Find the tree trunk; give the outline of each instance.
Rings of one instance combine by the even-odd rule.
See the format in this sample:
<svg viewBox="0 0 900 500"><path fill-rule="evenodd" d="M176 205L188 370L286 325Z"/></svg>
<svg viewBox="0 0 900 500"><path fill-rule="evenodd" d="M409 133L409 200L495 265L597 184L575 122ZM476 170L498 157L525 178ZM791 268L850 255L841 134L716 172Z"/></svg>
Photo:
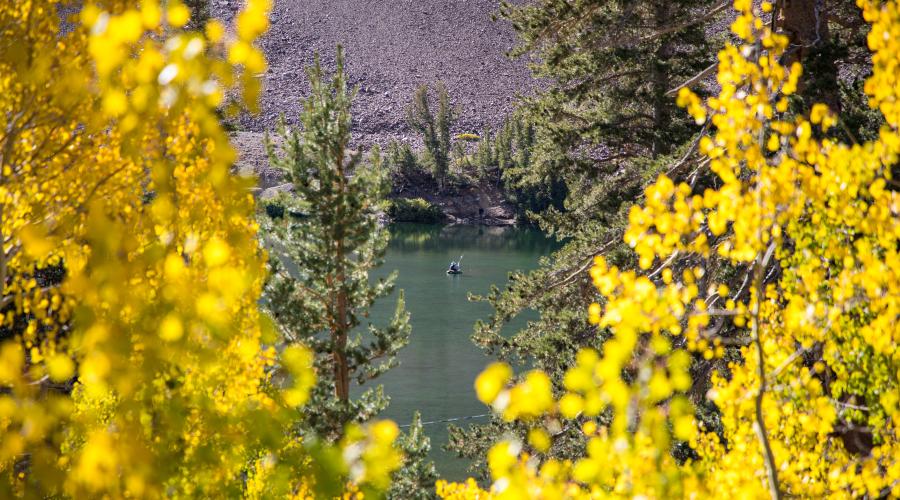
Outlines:
<svg viewBox="0 0 900 500"><path fill-rule="evenodd" d="M775 21L776 31L789 37L790 44L783 63L787 66L799 61L803 66L804 75L798 85L798 93L807 98L808 104L819 102L827 104L832 110L839 112L841 108L837 76L837 67L828 26L826 0L781 0Z"/></svg>
<svg viewBox="0 0 900 500"><path fill-rule="evenodd" d="M337 313L338 317L337 326L337 330L335 333L334 361L335 391L336 397L341 401L349 401L349 367L346 355L346 347L349 331L349 326L347 323L347 298L345 290L339 290L337 300ZM338 287L342 286L344 278L342 271L337 278Z"/></svg>
<svg viewBox="0 0 900 500"><path fill-rule="evenodd" d="M654 54L655 59L652 63L650 80L652 85L653 105L653 124L654 130L651 151L653 157L668 154L672 147L667 140L659 134L666 128L671 120L671 99L666 94L671 86L671 80L667 61L671 58L671 43L664 37ZM663 29L671 20L671 10L668 1L655 2L654 9L654 20L658 31Z"/></svg>
<svg viewBox="0 0 900 500"><path fill-rule="evenodd" d="M347 299L346 292L342 288L344 276L343 272L340 268L335 276L330 274L326 276L326 285L330 291L328 297L334 308L329 307L330 312L329 325L329 333L332 340L331 352L333 363L334 391L336 399L346 402L349 398L349 368L346 356L346 346L349 330L347 323ZM336 248L336 255L342 245L338 244Z"/></svg>
<svg viewBox="0 0 900 500"><path fill-rule="evenodd" d="M336 298L336 314L335 329L332 333L334 341L333 357L334 361L335 393L339 401L346 403L349 399L349 364L347 358L346 347L350 328L349 319L349 299L346 287L346 250L344 246L344 233L342 225L345 223L344 204L338 204L333 236L335 244L336 271L335 284L337 289ZM336 157L338 191L341 197L347 197L347 188L344 166L345 151L342 149Z"/></svg>
<svg viewBox="0 0 900 500"><path fill-rule="evenodd" d="M826 43L829 39L829 35L825 5L825 0L781 0L780 7L776 21L776 30L788 36L790 40L791 47L788 56L793 58L789 62L800 60L812 48Z"/></svg>

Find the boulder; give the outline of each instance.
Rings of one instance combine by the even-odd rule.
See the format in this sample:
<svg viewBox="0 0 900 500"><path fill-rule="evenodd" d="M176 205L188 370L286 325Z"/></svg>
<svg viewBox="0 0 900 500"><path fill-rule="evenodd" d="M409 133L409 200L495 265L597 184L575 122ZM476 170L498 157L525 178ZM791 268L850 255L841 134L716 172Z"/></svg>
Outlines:
<svg viewBox="0 0 900 500"><path fill-rule="evenodd" d="M293 191L293 185L290 183L286 183L279 185L265 189L260 192L259 197L262 200L268 200L273 198L277 196L281 193L288 193Z"/></svg>

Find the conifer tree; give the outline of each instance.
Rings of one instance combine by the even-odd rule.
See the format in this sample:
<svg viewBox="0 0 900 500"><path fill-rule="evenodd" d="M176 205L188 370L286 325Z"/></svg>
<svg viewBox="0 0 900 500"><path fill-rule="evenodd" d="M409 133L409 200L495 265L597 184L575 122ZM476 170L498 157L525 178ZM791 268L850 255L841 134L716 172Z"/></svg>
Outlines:
<svg viewBox="0 0 900 500"><path fill-rule="evenodd" d="M495 160L493 144L493 135L490 129L486 128L481 135L476 151L476 163L478 167L478 171L479 175L482 180L491 181L490 173L495 164Z"/></svg>
<svg viewBox="0 0 900 500"><path fill-rule="evenodd" d="M446 87L440 82L436 87L437 97L437 109L433 112L429 99L427 86L423 85L417 89L413 101L407 109L407 122L411 129L419 133L422 137L433 174L441 191L445 189L450 164L451 142L450 128L454 119L454 114L449 102L449 97Z"/></svg>
<svg viewBox="0 0 900 500"><path fill-rule="evenodd" d="M634 2L601 0L567 1L545 0L524 4L504 3L500 14L511 22L521 41L512 54L536 60L535 75L550 80L546 90L525 102L523 109L535 122L536 136L529 168L517 179L520 184L542 186L551 179L564 181L569 191L564 211L549 209L535 218L547 232L567 238L567 244L535 272L515 274L506 290L494 290L486 297L496 309L493 318L476 326L475 341L502 360L528 360L545 370L557 384L580 347L600 348L610 332L584 321L581 313L598 298L587 274L596 255L623 269L637 268L639 261L622 239L632 203L640 200L645 185L662 171L677 182L684 181L699 194L718 185L698 147L710 128L697 126L675 110L677 93L683 85L698 89L701 96L710 92L717 44L729 23L725 18L730 2L645 0ZM870 109L860 91L867 59L865 41L866 25L855 6L831 1L772 2L763 21L791 39L786 56L803 64L804 76L790 102L793 116L805 115L817 99L833 105L834 86L842 88L836 108L845 110L843 126L831 135L850 141L875 137L882 119ZM495 422L481 428L451 430L453 446L468 456L484 456L485 447L511 426L507 423ZM690 392L702 420L714 428L718 425L715 407L705 400L709 374L720 364L695 356L692 365L693 386ZM548 456L578 457L581 435L568 429L555 440ZM701 287L718 279L740 289L742 275L728 263L715 262L701 283ZM526 309L540 310L540 318L513 335L499 335L508 320ZM695 256L685 255L672 264L677 270L698 264ZM852 81L834 81L836 73L858 79L855 89ZM804 24L803 19L818 19L830 24ZM519 426L515 431L522 437L528 428ZM806 26L793 32L790 26Z"/></svg>
<svg viewBox="0 0 900 500"><path fill-rule="evenodd" d="M430 439L425 434L420 414L417 410L406 434L401 434L397 439L396 444L402 452L404 457L401 466L393 475L388 497L394 500L424 500L435 498L434 486L438 476L433 462L428 461L428 454L431 448Z"/></svg>
<svg viewBox="0 0 900 500"><path fill-rule="evenodd" d="M389 170L394 177L393 181L395 185L400 181L405 181L417 174L419 170L419 165L415 154L409 144L405 142L393 141L388 145L385 159Z"/></svg>
<svg viewBox="0 0 900 500"><path fill-rule="evenodd" d="M392 293L395 275L371 284L367 273L382 263L388 240L388 231L378 224L377 212L389 188L388 177L376 148L367 162L362 160L360 154L349 149L351 120L350 109L353 92L348 90L343 68L343 52L339 47L337 55L337 70L330 82L326 80L318 60L308 72L312 92L303 105L300 129L288 128L282 120L277 132L284 152L278 154L270 141L268 145L271 165L283 170L293 185L293 195L286 200L286 216L263 219L273 272L265 292L266 305L287 342L305 344L314 351L318 379L309 403L300 417L299 433L311 432L329 441L339 439L347 423L367 421L384 409L388 402L380 386L368 388L357 397L351 397L351 383L365 385L395 365L397 352L408 342L410 330L401 292L392 321L383 328L370 324L358 329L376 300Z"/></svg>
<svg viewBox="0 0 900 500"><path fill-rule="evenodd" d="M526 57L539 62L532 65L534 76L552 82L545 90L525 102L524 108L542 131L535 166L535 182L540 182L540 175L548 171L558 172L571 186L570 211L591 209L592 203L576 206L593 184L603 184L603 196L615 205L634 199L639 192L647 157L656 159L670 154L697 132L694 123L677 112L670 90L709 68L715 57L715 31L707 35L705 22L720 16L725 7L711 0L643 0L639 1L603 0L542 0L525 4L502 3L501 14L516 30L520 42L510 54L515 57ZM589 179L616 179L610 183L592 183Z"/></svg>

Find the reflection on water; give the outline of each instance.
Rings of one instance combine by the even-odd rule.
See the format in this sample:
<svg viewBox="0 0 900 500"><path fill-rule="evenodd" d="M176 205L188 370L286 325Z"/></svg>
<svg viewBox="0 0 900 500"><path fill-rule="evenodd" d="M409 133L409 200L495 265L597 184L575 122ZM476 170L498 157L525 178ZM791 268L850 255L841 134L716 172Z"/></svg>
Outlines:
<svg viewBox="0 0 900 500"><path fill-rule="evenodd" d="M446 226L418 224L395 224L390 227L391 237L390 250L406 252L417 251L437 251L442 252L454 247L470 249L478 251L505 251L534 253L538 255L555 250L559 246L534 229L514 227L487 227L458 225Z"/></svg>
<svg viewBox="0 0 900 500"><path fill-rule="evenodd" d="M509 271L535 269L539 258L554 251L559 246L534 229L507 227L441 226L409 224L391 225L391 240L384 265L372 277L384 276L395 270L399 272L397 287L405 290L407 309L411 312L412 333L409 345L401 351L398 366L379 378L392 402L383 416L403 424L408 423L416 409L422 412L423 421L434 421L487 413L487 409L475 399L473 380L490 360L470 342L474 321L488 317L492 311L488 304L468 302L468 293L486 294L492 284L504 286ZM432 456L442 477L459 479L465 476L466 462L441 449L447 440L446 422L426 426L426 431L432 441ZM381 300L372 312L372 322L385 325L394 310L396 296ZM463 275L445 274L450 261L462 256ZM509 327L517 328L524 325L525 318L519 318Z"/></svg>

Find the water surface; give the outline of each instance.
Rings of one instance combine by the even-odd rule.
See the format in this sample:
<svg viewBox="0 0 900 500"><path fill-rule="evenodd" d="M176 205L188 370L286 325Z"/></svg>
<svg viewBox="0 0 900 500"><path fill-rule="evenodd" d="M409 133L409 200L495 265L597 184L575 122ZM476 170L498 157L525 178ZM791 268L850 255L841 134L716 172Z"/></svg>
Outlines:
<svg viewBox="0 0 900 500"><path fill-rule="evenodd" d="M412 332L410 342L399 354L400 365L378 379L392 401L383 416L408 425L415 410L421 411L424 423L487 413L488 409L476 399L473 387L474 378L491 361L470 340L475 320L488 318L493 310L488 304L467 301L468 293L485 294L492 284L504 287L509 271L535 269L539 258L554 251L559 246L538 231L530 228L512 228L399 224L391 226L391 239L384 265L374 273L377 278L398 270L397 288L405 290L406 306L411 315ZM442 449L447 441L447 422L425 425L426 434L431 438L432 456L442 477L455 480L465 477L467 462ZM393 313L396 301L396 294L378 302L371 315L376 324L384 325ZM450 261L461 256L464 274L453 276L445 273ZM523 325L527 318L519 318L509 325L509 332ZM462 426L485 421L482 417L455 423Z"/></svg>

